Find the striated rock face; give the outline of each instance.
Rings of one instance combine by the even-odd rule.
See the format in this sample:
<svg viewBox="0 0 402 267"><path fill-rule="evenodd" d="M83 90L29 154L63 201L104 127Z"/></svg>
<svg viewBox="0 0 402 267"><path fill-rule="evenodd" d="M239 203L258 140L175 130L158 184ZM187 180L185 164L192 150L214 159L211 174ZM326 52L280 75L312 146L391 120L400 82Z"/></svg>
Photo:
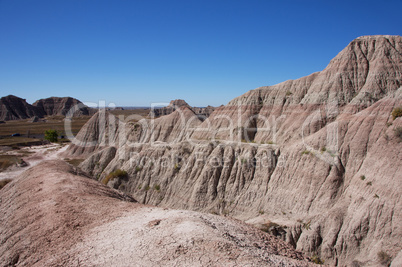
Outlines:
<svg viewBox="0 0 402 267"><path fill-rule="evenodd" d="M230 101L228 105L217 108L205 121L199 120L194 112L186 107L176 110L169 115L153 120L143 120L135 124L120 122L113 130L116 142L106 143L101 147L97 146L81 167L100 180L117 168L129 172L127 177L114 179L108 185L130 194L140 202L170 207L224 214L268 228L290 244L312 256L317 255L331 265L360 265L377 266L381 264L378 254L384 252L393 260L402 249L402 171L400 163L402 156L402 117L393 118L390 113L402 104L402 36L368 36L356 39L337 55L324 70L302 78L252 90ZM100 124L93 120L84 131L93 132ZM76 151L72 145L67 153Z"/></svg>
<svg viewBox="0 0 402 267"><path fill-rule="evenodd" d="M46 114L42 110L27 103L26 100L12 95L0 98L0 120L12 120L25 119L36 116L38 117L42 117Z"/></svg>
<svg viewBox="0 0 402 267"><path fill-rule="evenodd" d="M204 214L191 211L175 210L147 206L139 204L133 199L88 178L71 166L62 161L48 161L31 168L0 190L0 211L2 215L0 219L0 261L3 266L130 266L138 264L142 266L206 266L212 263L219 266L315 266L300 252L293 249L290 245L275 237L262 232L239 221L210 214Z"/></svg>
<svg viewBox="0 0 402 267"><path fill-rule="evenodd" d="M15 120L31 118L35 117L42 118L45 116L59 115L66 116L70 109L77 105L79 105L73 115L74 116L88 115L92 115L95 113L95 109L91 109L84 105L79 100L69 97L54 97L43 99L37 101L32 105L28 104L25 99L20 98L12 95L0 98L0 120Z"/></svg>
<svg viewBox="0 0 402 267"><path fill-rule="evenodd" d="M402 86L402 36L368 36L359 38L353 41L332 60L324 70L296 80L291 80L272 86L263 87L252 90L234 99L227 105L218 109L204 124L216 130L221 129L216 137L225 139L229 137L252 140L263 142L275 141L288 142L295 139L300 139L299 134L293 134L303 127L310 134L325 126L328 120L333 120L339 113L355 113L371 105L382 98L393 93ZM324 112L330 113L312 125L303 125L309 116L319 108ZM228 121L225 116L229 116L234 124L239 127L239 131L231 132L221 130L228 127ZM212 138L213 131L207 131L196 134L201 138ZM255 128L246 134L240 127ZM275 137L272 130L276 126Z"/></svg>
<svg viewBox="0 0 402 267"><path fill-rule="evenodd" d="M209 116L215 109L215 108L211 106L203 107L204 108L196 107L190 107L185 101L180 99L175 99L177 100L172 100L168 106L166 107L160 108L156 108L151 110L150 115L152 117L158 117L166 115L173 113L176 109L185 107L191 110L202 120L203 120Z"/></svg>
<svg viewBox="0 0 402 267"><path fill-rule="evenodd" d="M50 116L55 115L59 115L66 116L70 109L75 106L80 105L74 113L74 116L90 115L92 111L86 106L82 104L82 102L77 99L70 97L49 97L51 98L41 99L36 101L33 105L41 109L45 114Z"/></svg>

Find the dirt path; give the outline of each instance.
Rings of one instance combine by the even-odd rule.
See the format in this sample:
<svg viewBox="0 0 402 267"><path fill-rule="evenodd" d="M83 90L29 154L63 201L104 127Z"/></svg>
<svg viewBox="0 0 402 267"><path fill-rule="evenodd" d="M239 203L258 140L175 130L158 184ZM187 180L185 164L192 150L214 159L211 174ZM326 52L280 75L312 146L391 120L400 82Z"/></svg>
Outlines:
<svg viewBox="0 0 402 267"><path fill-rule="evenodd" d="M46 160L60 159L59 154L63 152L67 149L68 145L61 146L60 144L52 144L36 146L22 148L19 150L11 150L3 153L3 155L17 155L24 154L28 155L21 158L28 164L25 167L13 166L7 169L6 171L0 172L0 180L7 179L12 179L18 176L25 171L42 162Z"/></svg>

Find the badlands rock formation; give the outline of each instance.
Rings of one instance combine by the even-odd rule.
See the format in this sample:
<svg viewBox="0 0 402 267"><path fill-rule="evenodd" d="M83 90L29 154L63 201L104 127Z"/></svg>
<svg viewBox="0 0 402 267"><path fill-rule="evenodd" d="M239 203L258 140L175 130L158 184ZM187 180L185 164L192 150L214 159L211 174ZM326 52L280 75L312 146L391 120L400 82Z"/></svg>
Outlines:
<svg viewBox="0 0 402 267"><path fill-rule="evenodd" d="M167 207L223 214L257 225L271 225L269 231L311 256L316 255L331 265L379 266L384 255L398 262L402 253L402 168L400 163L402 156L402 117L393 119L391 112L402 104L402 36L366 36L355 39L332 60L324 70L302 78L252 90L230 101L228 105L217 108L204 122L188 107L183 107L166 116L151 120L143 120L135 124L122 122L105 113L94 116L78 135L79 142L69 147L68 154L87 158L81 165L82 169L98 179L131 195L140 202ZM104 178L117 168L127 171L129 176L107 180ZM89 144L79 149L79 143Z"/></svg>
<svg viewBox="0 0 402 267"><path fill-rule="evenodd" d="M0 98L0 120L15 120L31 118L35 117L42 118L45 116L60 115L65 116L69 111L73 107L77 105L77 109L72 116L91 115L94 113L94 110L89 108L81 103L79 100L69 97L54 97L43 99L37 101L32 105L26 102L26 100L12 95Z"/></svg>
<svg viewBox="0 0 402 267"><path fill-rule="evenodd" d="M77 110L74 114L74 116L90 115L92 111L79 100L71 97L49 97L51 98L41 99L36 101L33 105L43 110L46 115L50 116L55 115L59 115L66 116L69 111L75 106L77 106Z"/></svg>
<svg viewBox="0 0 402 267"><path fill-rule="evenodd" d="M133 199L121 193L102 185L87 177L63 161L47 161L30 169L0 190L0 266L189 266L314 266L300 252L296 251L288 244L273 236L269 235L236 220L209 214L152 207L139 204Z"/></svg>
<svg viewBox="0 0 402 267"><path fill-rule="evenodd" d="M167 107L157 108L151 110L150 115L152 117L158 117L171 114L172 113L177 109L181 108L186 107L191 110L196 114L200 117L199 118L203 120L209 116L215 109L215 108L211 106L203 107L204 108L198 107L190 107L185 101L180 99L175 99L177 100L172 100Z"/></svg>
<svg viewBox="0 0 402 267"><path fill-rule="evenodd" d="M46 114L42 110L27 103L26 100L12 95L8 95L0 99L0 120L4 121L7 120L12 120L25 119L36 116L42 117Z"/></svg>

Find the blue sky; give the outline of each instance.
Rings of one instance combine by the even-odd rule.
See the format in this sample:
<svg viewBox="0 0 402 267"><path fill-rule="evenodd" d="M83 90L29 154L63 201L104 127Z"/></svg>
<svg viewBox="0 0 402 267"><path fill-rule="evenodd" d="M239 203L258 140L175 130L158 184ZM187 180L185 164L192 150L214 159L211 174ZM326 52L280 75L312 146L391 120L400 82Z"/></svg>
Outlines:
<svg viewBox="0 0 402 267"><path fill-rule="evenodd" d="M0 0L0 96L13 94L26 99L31 103L37 99L53 96L73 96L83 101L96 102L101 100L121 106L147 106L155 102L166 102L178 98L184 99L192 106L221 105L251 89L305 76L325 68L329 61L350 42L359 36L378 34L402 35L402 0L368 1L274 1L252 0L245 1L173 0L149 0L145 1L113 0Z"/></svg>

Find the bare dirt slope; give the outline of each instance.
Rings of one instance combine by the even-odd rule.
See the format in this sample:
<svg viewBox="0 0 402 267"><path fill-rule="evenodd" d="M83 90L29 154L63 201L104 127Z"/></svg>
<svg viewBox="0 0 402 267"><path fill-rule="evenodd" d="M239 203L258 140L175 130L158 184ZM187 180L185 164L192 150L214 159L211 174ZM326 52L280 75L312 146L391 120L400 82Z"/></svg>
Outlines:
<svg viewBox="0 0 402 267"><path fill-rule="evenodd" d="M280 240L238 221L214 215L187 211L172 210L138 204L135 200L86 177L75 168L62 161L53 160L43 162L25 172L3 188L0 192L0 266L171 266L175 265L190 266L312 266L300 252L295 251L291 246Z"/></svg>

